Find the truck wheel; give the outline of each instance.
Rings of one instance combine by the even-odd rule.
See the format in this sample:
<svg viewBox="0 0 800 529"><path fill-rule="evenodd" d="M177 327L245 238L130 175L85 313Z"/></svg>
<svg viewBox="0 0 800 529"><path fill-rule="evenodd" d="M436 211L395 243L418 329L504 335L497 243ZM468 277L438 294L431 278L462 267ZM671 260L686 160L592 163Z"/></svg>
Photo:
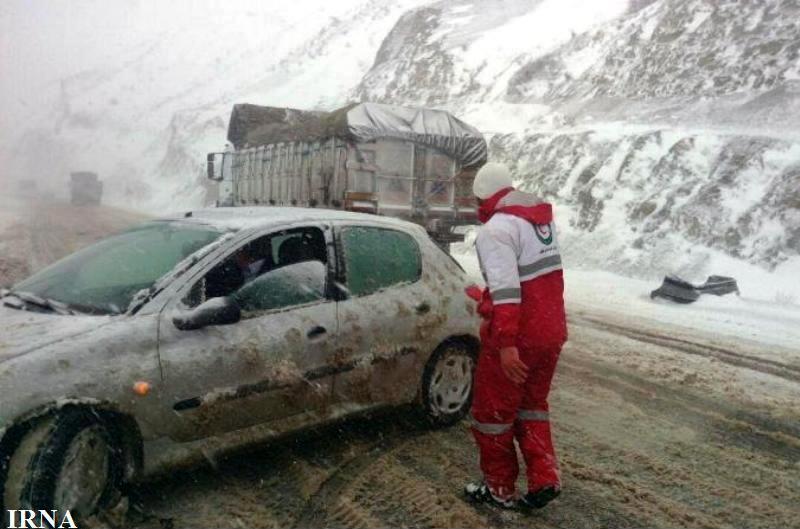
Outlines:
<svg viewBox="0 0 800 529"><path fill-rule="evenodd" d="M421 402L424 414L429 422L435 427L444 427L453 425L463 419L468 412L472 401L472 393L474 373L476 362L476 353L464 344L456 342L449 342L439 346L429 360L423 372L421 394Z"/></svg>
<svg viewBox="0 0 800 529"><path fill-rule="evenodd" d="M91 410L71 408L40 421L23 439L9 461L3 502L6 509L58 510L61 514L68 509L74 518L86 518L119 501L123 475L122 455L118 444L107 428Z"/></svg>

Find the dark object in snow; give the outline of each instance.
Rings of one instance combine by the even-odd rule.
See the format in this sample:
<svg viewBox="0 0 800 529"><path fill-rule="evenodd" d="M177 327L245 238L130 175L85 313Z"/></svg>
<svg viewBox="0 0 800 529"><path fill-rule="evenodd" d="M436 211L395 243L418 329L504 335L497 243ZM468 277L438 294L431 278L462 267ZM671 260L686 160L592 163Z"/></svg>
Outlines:
<svg viewBox="0 0 800 529"><path fill-rule="evenodd" d="M713 294L718 296L733 293L740 294L736 280L731 277L711 275L708 278L704 284L697 287L696 288L698 292L703 293Z"/></svg>
<svg viewBox="0 0 800 529"><path fill-rule="evenodd" d="M701 294L713 294L718 296L733 293L740 294L736 280L730 277L713 275L709 277L703 285L696 286L675 276L666 276L663 281L661 286L651 292L650 296L652 299L659 297L672 301L685 304L691 303L697 300Z"/></svg>
<svg viewBox="0 0 800 529"><path fill-rule="evenodd" d="M663 281L661 286L651 292L650 297L653 298L659 297L679 303L691 303L697 300L700 294L698 293L693 285L675 276L666 276Z"/></svg>

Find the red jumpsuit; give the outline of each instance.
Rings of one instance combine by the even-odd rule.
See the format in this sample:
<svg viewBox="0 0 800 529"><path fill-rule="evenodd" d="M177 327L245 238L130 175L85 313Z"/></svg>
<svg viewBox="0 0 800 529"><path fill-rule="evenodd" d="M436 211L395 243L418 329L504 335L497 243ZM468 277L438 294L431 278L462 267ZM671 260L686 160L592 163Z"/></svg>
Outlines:
<svg viewBox="0 0 800 529"><path fill-rule="evenodd" d="M506 499L515 495L515 484L519 470L514 440L519 444L527 469L528 490L534 493L549 485L560 489L559 471L552 441L549 419L548 396L559 354L567 336L563 294L563 274L550 204L538 203L531 195L506 188L485 201L480 209L482 227L476 242L480 264L487 284L478 311L484 319L481 329L482 346L476 371L472 418L472 430L480 451L480 463L486 484L496 497ZM525 385L517 386L502 372L498 350L515 345L529 370Z"/></svg>

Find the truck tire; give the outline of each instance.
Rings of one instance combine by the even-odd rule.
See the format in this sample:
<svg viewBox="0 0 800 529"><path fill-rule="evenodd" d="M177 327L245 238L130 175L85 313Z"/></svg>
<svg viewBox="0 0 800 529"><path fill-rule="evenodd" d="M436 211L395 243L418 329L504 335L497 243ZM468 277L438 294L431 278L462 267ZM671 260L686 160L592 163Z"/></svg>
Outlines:
<svg viewBox="0 0 800 529"><path fill-rule="evenodd" d="M26 434L9 460L3 500L5 509L58 510L61 514L68 509L74 518L85 519L118 502L123 479L123 458L118 440L114 439L106 425L91 410L79 408L67 408L52 416L42 419Z"/></svg>
<svg viewBox="0 0 800 529"><path fill-rule="evenodd" d="M445 427L454 425L463 419L469 411L472 400L472 392L477 355L475 351L462 342L450 341L439 346L431 356L423 372L421 391L421 402L423 415L433 427Z"/></svg>

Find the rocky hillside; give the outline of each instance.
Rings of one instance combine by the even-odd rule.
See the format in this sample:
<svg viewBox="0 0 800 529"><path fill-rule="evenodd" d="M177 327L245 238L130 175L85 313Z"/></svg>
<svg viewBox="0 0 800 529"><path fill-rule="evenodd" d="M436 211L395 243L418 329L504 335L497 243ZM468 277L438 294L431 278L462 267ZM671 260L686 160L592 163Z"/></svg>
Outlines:
<svg viewBox="0 0 800 529"><path fill-rule="evenodd" d="M705 119L718 125L727 124L761 125L773 129L796 126L794 120L800 113L800 3L795 0L756 0L745 2L731 2L700 0L662 0L573 39L553 52L528 62L511 77L506 90L507 99L515 102L546 101L567 109L571 103L582 112L590 112L612 119L650 119L677 124ZM632 100L636 102L633 114L629 105Z"/></svg>
<svg viewBox="0 0 800 529"><path fill-rule="evenodd" d="M800 146L797 119L800 114L800 2L712 2L671 0L654 3L607 26L583 34L553 52L522 67L510 80L505 97L516 102L544 102L559 110L565 122L577 125L578 132L546 132L495 139L496 154L513 161L528 187L574 208L571 222L578 231L616 239L611 245L621 249L627 242L645 252L630 252L626 258L610 253L603 257L630 269L682 269L689 273L704 271L709 254L696 249L704 247L772 269L800 255Z"/></svg>
<svg viewBox="0 0 800 529"><path fill-rule="evenodd" d="M580 2L576 0L440 0L407 12L400 18L382 43L372 67L354 91L354 96L359 99L378 101L405 101L423 105L453 106L465 102L484 102L504 99L510 79L525 65L597 24L614 19L625 11L628 0L613 0L601 2Z"/></svg>
<svg viewBox="0 0 800 529"><path fill-rule="evenodd" d="M707 273L712 266L710 250L771 269L796 258L800 247L800 143L765 137L718 134L708 130L680 131L672 129L592 131L494 136L491 153L510 162L526 188L560 205L567 221L573 261L591 266L609 267L635 274L657 275L675 271L697 277Z"/></svg>
<svg viewBox="0 0 800 529"><path fill-rule="evenodd" d="M483 4L439 2L405 14L385 39L374 65L355 91L360 98L448 105L492 134L492 156L510 162L521 185L552 200L560 210L573 263L651 275L674 271L697 277L733 257L772 270L786 263L800 264L800 57L800 2L773 0L734 2L703 0L656 0L593 13L585 28L577 18L567 36L548 28L553 2L512 3L508 19L482 18Z"/></svg>

